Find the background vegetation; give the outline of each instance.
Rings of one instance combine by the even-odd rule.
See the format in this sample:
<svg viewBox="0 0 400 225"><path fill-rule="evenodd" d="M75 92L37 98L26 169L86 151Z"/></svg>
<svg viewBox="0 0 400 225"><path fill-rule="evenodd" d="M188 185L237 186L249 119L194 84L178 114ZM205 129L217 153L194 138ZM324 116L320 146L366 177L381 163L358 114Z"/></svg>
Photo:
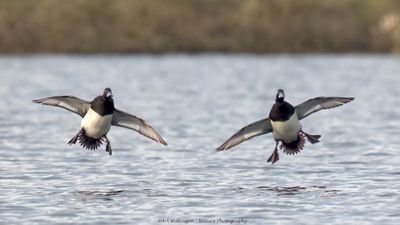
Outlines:
<svg viewBox="0 0 400 225"><path fill-rule="evenodd" d="M193 0L18 0L0 0L0 52L7 53L46 52L80 52L84 53L107 52L150 52L154 53L174 51L186 51L190 52L209 51L250 52L260 53L283 52L322 52L331 51L335 52L354 51L400 52L400 1L396 0Z"/></svg>

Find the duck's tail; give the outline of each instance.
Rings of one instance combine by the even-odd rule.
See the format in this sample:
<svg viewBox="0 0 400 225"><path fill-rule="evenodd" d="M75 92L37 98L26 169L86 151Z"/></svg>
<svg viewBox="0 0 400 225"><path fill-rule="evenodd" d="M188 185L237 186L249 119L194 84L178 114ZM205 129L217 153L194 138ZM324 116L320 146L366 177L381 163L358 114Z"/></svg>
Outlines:
<svg viewBox="0 0 400 225"><path fill-rule="evenodd" d="M103 143L104 141L108 141L107 140L105 136L98 138L98 139L87 136L84 129L82 129L67 143L71 145L77 143L75 142L79 141L79 144L84 148L88 150L95 150L100 147Z"/></svg>
<svg viewBox="0 0 400 225"><path fill-rule="evenodd" d="M299 133L297 140L287 143L286 143L282 141L282 144L280 145L280 149L283 149L283 151L285 154L292 155L300 153L300 152L303 148L305 143L305 137L303 134Z"/></svg>

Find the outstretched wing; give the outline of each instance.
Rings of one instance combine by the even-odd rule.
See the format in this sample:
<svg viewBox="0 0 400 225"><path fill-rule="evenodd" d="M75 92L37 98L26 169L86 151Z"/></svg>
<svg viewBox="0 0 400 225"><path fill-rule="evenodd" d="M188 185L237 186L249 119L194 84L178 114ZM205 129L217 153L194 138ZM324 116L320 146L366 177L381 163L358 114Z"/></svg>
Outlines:
<svg viewBox="0 0 400 225"><path fill-rule="evenodd" d="M113 115L112 124L112 125L126 128L134 130L143 135L151 139L164 145L168 145L167 144L157 132L149 125L142 119L135 116L116 109L115 110Z"/></svg>
<svg viewBox="0 0 400 225"><path fill-rule="evenodd" d="M72 96L52 96L54 97L49 97L41 99L35 100L33 100L33 102L45 105L55 106L58 107L63 108L79 115L83 118L90 106L90 103L79 98Z"/></svg>
<svg viewBox="0 0 400 225"><path fill-rule="evenodd" d="M300 120L308 116L313 113L314 113L323 109L328 109L340 106L353 100L355 98L351 97L318 97L316 98L310 99L295 107L296 112L299 120Z"/></svg>
<svg viewBox="0 0 400 225"><path fill-rule="evenodd" d="M220 146L217 149L217 151L221 151L226 150L239 144L244 141L260 135L272 132L272 126L269 118L266 118L248 125L244 127L241 129L226 141Z"/></svg>

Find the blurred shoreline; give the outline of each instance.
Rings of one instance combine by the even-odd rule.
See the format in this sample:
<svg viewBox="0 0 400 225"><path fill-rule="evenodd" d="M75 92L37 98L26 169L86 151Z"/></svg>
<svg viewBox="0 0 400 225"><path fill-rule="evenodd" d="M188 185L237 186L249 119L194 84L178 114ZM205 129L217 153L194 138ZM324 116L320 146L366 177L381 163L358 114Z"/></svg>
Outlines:
<svg viewBox="0 0 400 225"><path fill-rule="evenodd" d="M284 58L292 58L294 57L303 58L319 56L324 57L330 57L334 58L339 56L343 58L350 58L354 57L365 58L375 58L373 57L385 58L400 57L400 53L392 52L342 52L338 53L334 52L306 52L292 53L288 52L276 53L262 53L240 52L195 52L197 53L183 52L163 52L159 53L137 52L126 53L110 52L95 52L91 53L61 52L34 52L12 53L0 53L0 58L44 58L48 57L55 58L74 58L79 57L84 58L86 57L91 58L108 57L106 58L137 57L149 57L154 58L173 57L177 58L182 57L192 57L192 56L201 58L218 57L224 56L225 57L232 57L255 58L259 57Z"/></svg>
<svg viewBox="0 0 400 225"><path fill-rule="evenodd" d="M312 54L335 53L356 54L361 53L400 53L400 0L326 0L322 1L302 0L147 0L72 0L68 1L56 0L37 0L33 1L17 0L0 0L0 54L43 54L56 53L103 54L171 54L192 53L199 54L211 52L218 54L232 53L255 54L277 54L308 53Z"/></svg>

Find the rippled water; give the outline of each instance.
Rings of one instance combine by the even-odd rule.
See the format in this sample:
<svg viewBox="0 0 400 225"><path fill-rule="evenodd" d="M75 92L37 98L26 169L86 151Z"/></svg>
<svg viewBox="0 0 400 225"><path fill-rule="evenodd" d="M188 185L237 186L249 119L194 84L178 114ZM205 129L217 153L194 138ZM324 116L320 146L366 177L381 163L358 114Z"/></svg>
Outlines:
<svg viewBox="0 0 400 225"><path fill-rule="evenodd" d="M0 96L0 214L2 224L48 224L61 223L84 224L209 224L213 222L224 224L398 224L400 220L400 135L400 57L377 55L297 55L258 56L246 55L180 55L70 56L38 55L34 56L0 56ZM285 88L287 100L295 105L315 96L355 96L356 100L342 107L314 114L303 121L304 131L322 135L322 141L314 146L308 143L300 155L292 156L281 155L281 160L273 166L265 162L275 146L271 134L253 139L238 146L231 151L215 153L215 148L241 127L266 116L272 104L277 88ZM169 144L166 148L128 130L114 127L109 134L114 154L110 157L103 149L92 152L84 150L77 145L70 147L66 144L79 128L81 118L64 110L30 103L32 99L55 95L72 94L90 100L108 86L112 88L116 107L144 118L159 131Z"/></svg>

